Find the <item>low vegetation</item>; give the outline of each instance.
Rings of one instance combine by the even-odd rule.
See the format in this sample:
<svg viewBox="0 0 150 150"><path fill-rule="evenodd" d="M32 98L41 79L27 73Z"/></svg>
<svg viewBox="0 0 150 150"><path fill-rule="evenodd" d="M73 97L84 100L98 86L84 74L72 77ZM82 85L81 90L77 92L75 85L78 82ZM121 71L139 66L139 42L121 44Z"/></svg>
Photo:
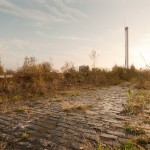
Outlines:
<svg viewBox="0 0 150 150"><path fill-rule="evenodd" d="M67 96L71 97L76 96L80 96L81 94L81 92L80 91L75 89L71 89L71 90L64 91L60 91L58 94Z"/></svg>
<svg viewBox="0 0 150 150"><path fill-rule="evenodd" d="M142 128L135 126L134 126L130 124L125 124L125 130L127 134L131 134L136 136L145 134L145 132Z"/></svg>
<svg viewBox="0 0 150 150"><path fill-rule="evenodd" d="M148 143L147 142L148 140L143 137L139 137L135 140L136 139L128 140L120 145L120 146L115 148L115 150L145 150L144 145ZM107 146L103 146L101 143L96 150L109 150L113 149Z"/></svg>
<svg viewBox="0 0 150 150"><path fill-rule="evenodd" d="M139 91L134 93L129 90L128 93L128 99L126 103L126 104L123 105L123 109L124 108L122 112L126 114L132 115L136 115L143 112L145 108L147 105L148 104L150 103L150 99L149 95L150 96L148 92L144 91Z"/></svg>
<svg viewBox="0 0 150 150"><path fill-rule="evenodd" d="M123 145L119 146L121 147L117 149L119 150L143 150L145 149L132 140L128 140L127 142L121 144Z"/></svg>
<svg viewBox="0 0 150 150"><path fill-rule="evenodd" d="M22 138L27 139L30 137L28 133L23 133L22 136Z"/></svg>
<svg viewBox="0 0 150 150"><path fill-rule="evenodd" d="M32 99L41 96L45 97L50 96L56 96L56 94L64 94L74 96L80 95L80 91L70 90L73 87L77 89L82 88L87 88L92 89L97 86L99 87L102 86L116 85L121 83L126 82L136 83L136 87L141 89L142 88L147 88L147 82L150 81L149 72L150 71L138 70L132 65L130 69L126 69L122 67L114 66L112 70L102 69L95 68L91 70L83 72L77 71L72 63L65 63L62 68L62 72L55 71L52 64L48 62L38 63L35 57L26 57L22 66L15 71L10 71L7 73L13 73L13 78L4 79L0 79L0 103L3 103L7 99L13 102L20 100ZM3 67L0 67L0 74L4 74ZM126 108L129 109L131 108Z"/></svg>
<svg viewBox="0 0 150 150"><path fill-rule="evenodd" d="M150 142L150 138L149 138L146 136L139 136L136 140L136 142L137 144L142 146L145 147L145 145L149 143Z"/></svg>

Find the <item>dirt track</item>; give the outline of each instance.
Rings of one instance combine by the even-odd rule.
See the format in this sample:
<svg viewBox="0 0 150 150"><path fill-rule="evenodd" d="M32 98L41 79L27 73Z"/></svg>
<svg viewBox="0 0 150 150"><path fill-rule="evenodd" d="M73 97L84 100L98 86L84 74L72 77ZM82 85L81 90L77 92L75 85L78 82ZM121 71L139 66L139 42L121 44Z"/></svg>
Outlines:
<svg viewBox="0 0 150 150"><path fill-rule="evenodd" d="M150 136L150 126L143 123L141 118L125 116L120 113L122 110L122 104L126 102L127 98L127 94L128 88L123 86L114 86L106 88L98 88L94 90L82 90L80 96L67 96L67 95L60 97L51 99L41 100L34 102L27 102L22 109L18 109L17 106L13 106L15 111L12 113L0 113L0 140L7 144L6 149L14 150L21 149L29 149L45 150L43 149L52 150L76 150L80 149L95 150L97 146L101 143L105 144L109 146L114 149L122 143L131 138L134 138L134 136L126 133L124 127L124 123L134 123L139 126L143 128L147 136Z"/></svg>

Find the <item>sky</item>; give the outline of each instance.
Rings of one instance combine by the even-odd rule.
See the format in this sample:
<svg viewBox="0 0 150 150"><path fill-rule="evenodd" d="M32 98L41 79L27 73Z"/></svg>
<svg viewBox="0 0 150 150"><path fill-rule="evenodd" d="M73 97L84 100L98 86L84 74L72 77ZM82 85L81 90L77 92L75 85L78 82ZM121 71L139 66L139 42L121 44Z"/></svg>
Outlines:
<svg viewBox="0 0 150 150"><path fill-rule="evenodd" d="M150 64L150 8L150 0L0 0L0 55L2 63L6 69L15 69L22 66L25 57L35 56L39 63L44 61L53 62L54 68L59 69L63 66L65 62L73 62L76 67L83 65L92 65L92 61L89 56L93 49L97 52L98 56L96 62L96 67L103 68L110 68L115 65L124 66L125 48L125 34L124 27L129 26L129 65L133 64L138 68L144 67Z"/></svg>

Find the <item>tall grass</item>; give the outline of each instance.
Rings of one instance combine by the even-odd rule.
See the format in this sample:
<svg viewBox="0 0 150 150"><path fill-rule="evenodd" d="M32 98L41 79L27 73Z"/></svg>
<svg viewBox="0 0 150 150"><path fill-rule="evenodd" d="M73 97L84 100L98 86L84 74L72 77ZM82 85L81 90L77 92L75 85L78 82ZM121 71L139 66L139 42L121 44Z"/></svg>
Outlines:
<svg viewBox="0 0 150 150"><path fill-rule="evenodd" d="M74 63L65 63L65 64L62 68L62 72L56 72L54 69L52 64L48 62L38 63L37 62L35 57L26 57L23 64L20 68L18 68L16 72L13 72L14 76L12 79L8 79L5 82L2 78L0 81L0 97L4 97L10 99L17 99L21 98L23 99L30 98L38 96L52 96L59 92L58 91L66 89L73 87L94 86L104 86L115 85L119 84L123 82L128 82L137 83L137 88L141 88L145 86L145 83L150 82L149 71L144 71L138 70L133 66L132 65L130 69L127 69L123 67L113 66L112 70L102 69L96 69L96 68L90 71L86 72L80 72L76 70L73 64Z"/></svg>

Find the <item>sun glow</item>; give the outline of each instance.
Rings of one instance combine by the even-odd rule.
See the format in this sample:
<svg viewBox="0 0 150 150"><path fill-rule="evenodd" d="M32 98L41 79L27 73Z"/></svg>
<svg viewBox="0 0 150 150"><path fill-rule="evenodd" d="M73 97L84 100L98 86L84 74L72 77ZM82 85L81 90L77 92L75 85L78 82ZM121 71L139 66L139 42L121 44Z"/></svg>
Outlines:
<svg viewBox="0 0 150 150"><path fill-rule="evenodd" d="M132 48L131 51L131 56L133 59L133 64L139 68L145 68L145 67L150 65L150 36L148 37L146 37L141 40L137 46Z"/></svg>

